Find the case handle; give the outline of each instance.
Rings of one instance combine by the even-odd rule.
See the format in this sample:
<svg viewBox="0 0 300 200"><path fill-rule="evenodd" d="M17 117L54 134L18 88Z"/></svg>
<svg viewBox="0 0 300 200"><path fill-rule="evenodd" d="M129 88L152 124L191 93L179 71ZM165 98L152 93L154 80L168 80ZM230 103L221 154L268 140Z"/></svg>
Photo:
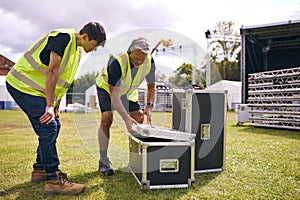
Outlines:
<svg viewBox="0 0 300 200"><path fill-rule="evenodd" d="M161 159L160 162L160 172L163 173L175 172L179 172L179 160L177 159Z"/></svg>

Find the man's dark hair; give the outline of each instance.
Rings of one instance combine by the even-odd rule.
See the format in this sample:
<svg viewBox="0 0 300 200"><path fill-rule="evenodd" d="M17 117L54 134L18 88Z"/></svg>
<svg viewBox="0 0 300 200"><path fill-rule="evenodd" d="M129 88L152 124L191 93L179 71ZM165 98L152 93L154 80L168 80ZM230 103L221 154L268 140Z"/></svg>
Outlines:
<svg viewBox="0 0 300 200"><path fill-rule="evenodd" d="M88 36L90 41L91 40L96 40L98 43L98 45L104 46L106 39L106 34L104 28L100 23L96 22L90 22L84 26L79 32L81 35L86 33Z"/></svg>

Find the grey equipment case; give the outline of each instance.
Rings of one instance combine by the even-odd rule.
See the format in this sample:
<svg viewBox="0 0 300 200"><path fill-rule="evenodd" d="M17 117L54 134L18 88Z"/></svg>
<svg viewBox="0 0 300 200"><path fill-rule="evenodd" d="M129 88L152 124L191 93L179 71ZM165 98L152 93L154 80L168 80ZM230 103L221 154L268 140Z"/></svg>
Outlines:
<svg viewBox="0 0 300 200"><path fill-rule="evenodd" d="M141 190L172 188L186 188L195 186L194 169L194 159L195 135L167 128L159 127L153 127L149 125L145 125L139 124L132 127L138 133L133 135L129 135L129 168L135 178L140 185Z"/></svg>

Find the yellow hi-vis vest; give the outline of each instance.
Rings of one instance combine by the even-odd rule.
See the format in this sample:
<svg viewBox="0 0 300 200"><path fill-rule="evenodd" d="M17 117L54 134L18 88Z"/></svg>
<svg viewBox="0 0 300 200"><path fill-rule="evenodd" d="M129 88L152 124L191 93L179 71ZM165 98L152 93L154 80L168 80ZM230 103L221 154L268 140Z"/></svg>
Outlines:
<svg viewBox="0 0 300 200"><path fill-rule="evenodd" d="M40 37L27 51L17 62L7 75L6 79L9 84L15 88L20 91L31 95L36 96L46 97L45 90L45 77L48 66L43 64L40 59L40 54L47 44L50 36L56 36L60 33L68 33L71 39L67 45L59 67L59 75L57 83L55 89L55 100L54 104L57 105L57 100L61 99L63 95L67 92L75 77L82 51L81 47L77 47L76 44L75 29L58 29Z"/></svg>
<svg viewBox="0 0 300 200"><path fill-rule="evenodd" d="M138 70L134 79L133 81L131 75L131 70L129 56L127 52L115 56L115 59L119 62L121 69L121 75L119 91L120 91L119 96L125 95L126 94L127 95L127 99L131 101L136 102L138 101L138 93L137 89L138 87L144 79L150 72L151 68L151 56L149 55L145 60L143 64L138 67ZM109 93L110 93L109 88L107 67L104 67L103 70L102 74L99 75L96 80L96 85L100 88L104 89Z"/></svg>

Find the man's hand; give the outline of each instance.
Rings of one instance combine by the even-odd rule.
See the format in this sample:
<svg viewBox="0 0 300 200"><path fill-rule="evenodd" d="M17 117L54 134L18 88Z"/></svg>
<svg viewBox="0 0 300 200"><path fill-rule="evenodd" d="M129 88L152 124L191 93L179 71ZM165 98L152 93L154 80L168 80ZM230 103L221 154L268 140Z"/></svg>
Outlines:
<svg viewBox="0 0 300 200"><path fill-rule="evenodd" d="M44 124L48 124L52 122L54 119L54 109L53 105L49 106L48 104L45 109L45 113L41 116L39 120L40 120L40 122Z"/></svg>
<svg viewBox="0 0 300 200"><path fill-rule="evenodd" d="M132 134L136 134L136 131L133 130L132 125L135 124L139 124L132 118L131 117L127 118L125 121L124 119L128 132Z"/></svg>
<svg viewBox="0 0 300 200"><path fill-rule="evenodd" d="M60 114L59 107L58 105L56 108L55 106L54 112L54 116L55 118L59 118L59 112Z"/></svg>
<svg viewBox="0 0 300 200"><path fill-rule="evenodd" d="M59 112L60 104L61 100L59 100L58 99L57 104L54 110L54 114L55 118L59 118L60 110Z"/></svg>

